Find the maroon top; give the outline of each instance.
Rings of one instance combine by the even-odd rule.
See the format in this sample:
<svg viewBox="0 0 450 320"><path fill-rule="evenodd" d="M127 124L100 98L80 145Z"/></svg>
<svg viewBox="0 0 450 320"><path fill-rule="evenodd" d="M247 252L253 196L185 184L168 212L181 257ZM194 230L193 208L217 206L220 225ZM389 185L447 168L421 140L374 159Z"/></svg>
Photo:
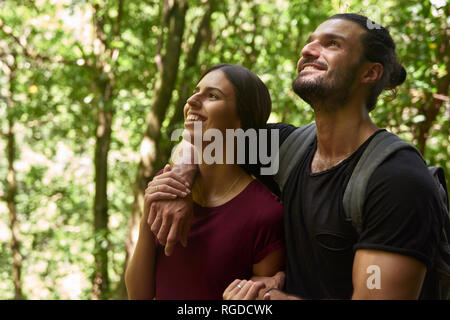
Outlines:
<svg viewBox="0 0 450 320"><path fill-rule="evenodd" d="M223 292L230 283L236 279L249 279L252 275L252 267L273 251L284 246L283 221L283 209L277 198L260 181L254 180L237 196L224 204L217 207L202 207L194 202L194 217L188 240L188 245L185 249L178 241L171 256L166 257L162 246L156 245L156 299L222 299Z"/></svg>

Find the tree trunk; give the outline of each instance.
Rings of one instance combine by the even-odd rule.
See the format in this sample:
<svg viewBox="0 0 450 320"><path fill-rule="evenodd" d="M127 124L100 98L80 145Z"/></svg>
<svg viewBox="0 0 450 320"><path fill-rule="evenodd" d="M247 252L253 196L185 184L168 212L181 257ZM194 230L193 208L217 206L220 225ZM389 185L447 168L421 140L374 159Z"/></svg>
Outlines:
<svg viewBox="0 0 450 320"><path fill-rule="evenodd" d="M94 250L95 266L96 266L93 285L93 299L104 299L108 298L109 285L108 268L108 249L109 245L108 234L108 201L107 194L108 168L107 164L108 160L108 153L110 148L111 132L112 112L109 107L110 101L100 101L106 105L99 108L96 121L96 130L95 163L95 186L94 209L94 231L95 245Z"/></svg>
<svg viewBox="0 0 450 320"><path fill-rule="evenodd" d="M140 218L142 214L144 199L144 191L154 172L155 163L167 160L167 156L162 154L156 149L160 135L161 126L170 102L175 85L177 76L183 35L185 26L185 18L188 5L186 0L169 2L170 6L167 10L163 10L166 16L162 20L167 26L168 30L165 38L163 56L161 65L160 78L157 83L155 89L155 97L152 108L146 120L147 127L141 143L140 156L140 161L135 182L133 191L134 197L134 201L128 223L129 232L126 242L126 256L121 281L117 289L117 296L122 299L126 298L126 291L124 277L128 261L131 256L135 246L135 237Z"/></svg>
<svg viewBox="0 0 450 320"><path fill-rule="evenodd" d="M430 92L426 94L427 100L429 102L425 108L420 112L425 116L425 120L418 125L416 137L419 151L425 156L426 148L426 144L433 124L440 112L440 109L445 100L438 96L448 96L450 89L450 75L448 72L445 76L439 79L436 79L437 89L437 95L433 94ZM448 34L446 33L436 55L437 61L442 61L446 58L446 70L450 71L450 47Z"/></svg>
<svg viewBox="0 0 450 320"><path fill-rule="evenodd" d="M103 44L101 52L94 57L94 64L93 73L95 86L98 91L98 105L96 111L95 127L96 133L96 140L94 160L95 172L95 192L93 209L94 217L94 254L95 268L93 276L93 299L106 299L110 298L110 286L108 272L109 233L108 224L109 217L107 188L108 182L108 154L110 149L112 129L112 120L114 112L114 108L113 104L114 96L113 92L115 83L114 64L119 53L117 48L110 48L107 35L104 28L106 16L105 15L106 9L102 7L104 4L96 3L93 7L95 11L94 18L95 34L98 41ZM117 0L118 14L112 26L110 33L112 39L116 40L120 40L121 33L120 24L123 11L123 0ZM105 71L106 63L111 65L109 73Z"/></svg>
<svg viewBox="0 0 450 320"><path fill-rule="evenodd" d="M8 111L7 110L8 130L6 135L7 139L7 152L8 168L7 181L6 200L9 212L10 227L11 233L10 247L13 261L12 268L12 272L14 288L14 299L19 300L24 299L22 288L21 276L23 256L20 251L19 230L19 223L17 218L16 199L17 190L16 175L14 165L16 154L14 123L14 102L13 97L15 73L15 55L13 66L9 68L10 72L9 77L9 86L8 95L6 99Z"/></svg>

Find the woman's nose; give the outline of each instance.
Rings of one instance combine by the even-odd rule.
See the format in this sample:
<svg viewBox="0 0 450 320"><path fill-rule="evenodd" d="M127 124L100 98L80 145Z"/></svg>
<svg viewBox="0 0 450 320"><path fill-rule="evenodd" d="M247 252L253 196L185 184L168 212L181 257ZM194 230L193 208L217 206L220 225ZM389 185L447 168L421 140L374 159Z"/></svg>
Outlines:
<svg viewBox="0 0 450 320"><path fill-rule="evenodd" d="M201 103L199 97L198 98L198 93L196 93L187 99L187 103L191 106L194 107L200 107L201 105Z"/></svg>

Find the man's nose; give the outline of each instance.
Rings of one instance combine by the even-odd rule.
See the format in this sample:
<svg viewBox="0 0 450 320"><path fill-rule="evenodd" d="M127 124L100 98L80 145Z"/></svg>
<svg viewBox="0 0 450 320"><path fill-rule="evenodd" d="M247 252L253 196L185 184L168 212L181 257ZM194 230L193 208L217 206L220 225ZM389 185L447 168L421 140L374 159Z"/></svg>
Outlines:
<svg viewBox="0 0 450 320"><path fill-rule="evenodd" d="M304 46L301 53L303 58L313 58L317 59L320 55L320 48L321 48L319 43L316 39L315 41L310 42Z"/></svg>

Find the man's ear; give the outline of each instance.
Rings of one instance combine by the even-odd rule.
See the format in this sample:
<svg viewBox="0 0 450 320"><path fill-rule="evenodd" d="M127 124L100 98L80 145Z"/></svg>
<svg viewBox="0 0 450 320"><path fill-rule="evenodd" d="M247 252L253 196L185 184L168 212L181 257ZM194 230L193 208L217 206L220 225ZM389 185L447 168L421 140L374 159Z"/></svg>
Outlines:
<svg viewBox="0 0 450 320"><path fill-rule="evenodd" d="M381 63L375 63L369 62L366 69L362 75L361 82L363 83L367 83L372 84L370 83L375 83L382 77L383 73L383 67Z"/></svg>

